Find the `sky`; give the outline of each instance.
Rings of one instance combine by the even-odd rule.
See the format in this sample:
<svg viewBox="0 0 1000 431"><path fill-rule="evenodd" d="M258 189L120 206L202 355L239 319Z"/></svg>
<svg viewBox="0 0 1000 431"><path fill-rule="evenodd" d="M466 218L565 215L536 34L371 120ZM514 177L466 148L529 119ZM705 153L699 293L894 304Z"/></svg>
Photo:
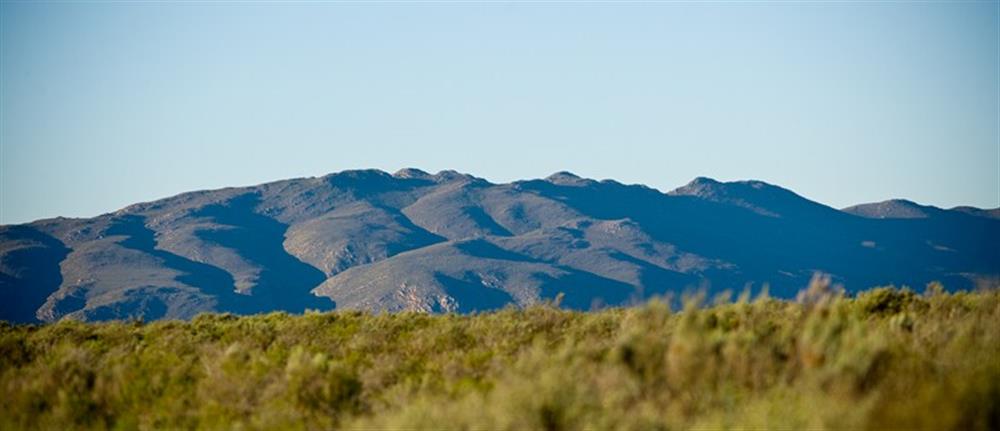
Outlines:
<svg viewBox="0 0 1000 431"><path fill-rule="evenodd" d="M900 197L938 206L1000 207L1000 2L936 2L488 3L50 2L0 3L0 224L19 223L56 216L88 217L187 191L252 184L359 168L457 170L498 182L545 177L562 169L593 178L645 184L667 192L701 175L723 180L757 179L787 187L808 198L836 207Z"/></svg>

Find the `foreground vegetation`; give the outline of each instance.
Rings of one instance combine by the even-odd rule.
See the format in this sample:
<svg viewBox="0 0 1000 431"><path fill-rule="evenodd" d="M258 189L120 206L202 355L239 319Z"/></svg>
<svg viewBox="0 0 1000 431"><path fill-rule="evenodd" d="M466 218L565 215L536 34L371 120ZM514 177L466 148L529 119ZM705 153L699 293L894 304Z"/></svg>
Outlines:
<svg viewBox="0 0 1000 431"><path fill-rule="evenodd" d="M794 302L742 297L734 301L714 299L710 307L690 299L683 311L672 311L661 301L634 308L581 313L544 306L469 316L340 312L293 316L277 313L256 316L202 315L189 322L129 322L90 324L68 321L42 326L0 325L0 429L172 429L176 428L231 429L598 429L779 428L981 430L1000 429L1000 299L997 290L949 294L932 285L925 294L882 287L847 299L819 281Z"/></svg>

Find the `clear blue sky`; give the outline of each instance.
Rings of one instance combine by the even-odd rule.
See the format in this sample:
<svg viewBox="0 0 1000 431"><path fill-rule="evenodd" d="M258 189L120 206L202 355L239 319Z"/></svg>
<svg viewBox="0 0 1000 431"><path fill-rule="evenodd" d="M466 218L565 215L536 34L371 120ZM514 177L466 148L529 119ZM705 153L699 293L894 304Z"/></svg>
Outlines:
<svg viewBox="0 0 1000 431"><path fill-rule="evenodd" d="M185 191L256 183L356 168L462 170L496 182L543 177L559 169L669 190L701 175L723 180L759 179L787 187L834 207L898 197L944 206L1000 206L1000 66L998 60L999 3L591 3L419 3L56 3L2 3L0 150L0 223L15 223L53 216L90 216Z"/></svg>

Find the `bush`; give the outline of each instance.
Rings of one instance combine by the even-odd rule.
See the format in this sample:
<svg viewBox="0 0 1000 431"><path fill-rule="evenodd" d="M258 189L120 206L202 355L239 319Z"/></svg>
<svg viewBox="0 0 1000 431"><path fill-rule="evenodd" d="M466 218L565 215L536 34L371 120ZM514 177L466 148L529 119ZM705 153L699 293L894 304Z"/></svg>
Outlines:
<svg viewBox="0 0 1000 431"><path fill-rule="evenodd" d="M798 302L746 298L705 307L695 297L679 312L658 300L638 307L582 313L557 309L551 304L520 310L510 308L477 315L375 314L347 311L294 316L281 313L251 316L201 315L188 322L127 322L90 324L68 321L38 326L0 326L0 429L174 429L178 428L311 429L587 429L787 428L985 430L1000 428L1000 294L995 290L949 294L938 288L922 296L905 289L879 288L849 298L819 277Z"/></svg>

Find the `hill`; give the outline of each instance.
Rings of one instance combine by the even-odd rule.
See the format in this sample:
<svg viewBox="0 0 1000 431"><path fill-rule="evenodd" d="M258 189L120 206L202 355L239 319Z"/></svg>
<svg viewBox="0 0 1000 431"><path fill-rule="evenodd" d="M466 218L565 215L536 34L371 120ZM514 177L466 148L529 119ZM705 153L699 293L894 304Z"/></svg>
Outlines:
<svg viewBox="0 0 1000 431"><path fill-rule="evenodd" d="M701 288L713 291L769 288L772 295L788 299L818 271L827 273L851 291L887 284L921 286L936 280L958 290L1000 276L1000 221L993 211L964 207L946 211L901 201L837 210L761 181L721 182L702 177L667 194L644 186L586 179L564 171L543 179L498 184L450 170L432 174L412 168L392 174L376 170L345 171L316 178L293 179L252 186L186 193L87 219L55 218L0 229L0 319L18 322L52 321L67 317L85 320L188 318L202 312L256 313L260 312L344 309L449 312L487 311L508 305L527 306L562 295L562 305L576 309L635 303L650 297Z"/></svg>

